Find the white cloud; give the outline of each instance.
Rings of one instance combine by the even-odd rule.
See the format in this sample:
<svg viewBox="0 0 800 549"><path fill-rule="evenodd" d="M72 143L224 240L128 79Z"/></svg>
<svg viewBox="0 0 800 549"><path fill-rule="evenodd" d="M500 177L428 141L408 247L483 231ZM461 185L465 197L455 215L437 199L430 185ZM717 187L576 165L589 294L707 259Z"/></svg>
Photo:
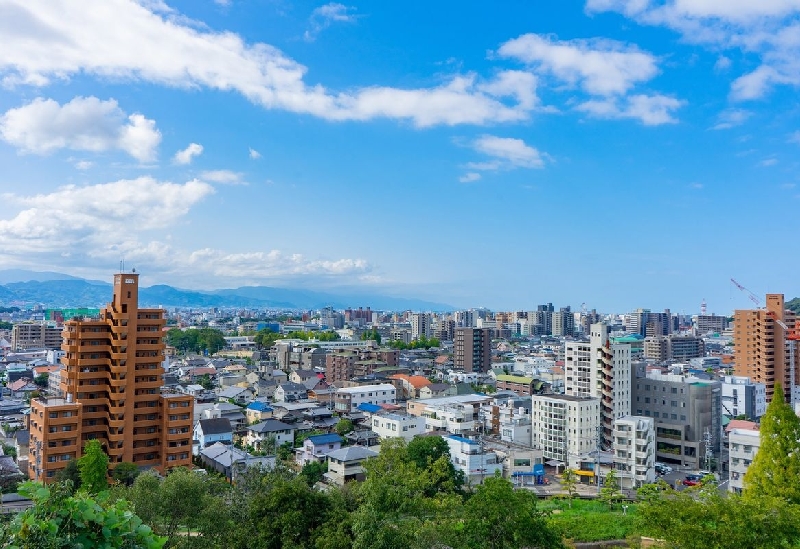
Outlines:
<svg viewBox="0 0 800 549"><path fill-rule="evenodd" d="M40 86L78 74L124 81L142 81L181 88L202 87L225 91L235 91L262 107L308 114L329 120L366 120L376 118L408 120L419 127L441 124L484 124L528 119L533 98L529 79L519 78L513 83L510 72L500 72L492 78L482 79L473 74L457 75L436 86L410 89L375 86L344 92L332 92L322 85L305 83L307 69L272 46L262 43L249 44L233 32L218 32L199 28L165 8L153 11L143 4L128 0L85 0L78 5L67 0L6 0L0 7L0 29L5 43L14 46L0 48L0 74L5 85L26 84Z"/></svg>
<svg viewBox="0 0 800 549"><path fill-rule="evenodd" d="M467 172L459 178L459 182L464 183L468 183L477 181L481 179L481 174L476 172Z"/></svg>
<svg viewBox="0 0 800 549"><path fill-rule="evenodd" d="M758 163L762 167L770 167L776 165L778 162L777 158L773 157L768 158L764 159Z"/></svg>
<svg viewBox="0 0 800 549"><path fill-rule="evenodd" d="M650 80L658 74L656 59L652 54L641 51L637 47L606 39L560 41L551 36L545 36L534 34L526 34L502 44L498 52L501 56L513 58L535 66L542 70L571 85L578 85L588 93L595 95L626 94L634 85Z"/></svg>
<svg viewBox="0 0 800 549"><path fill-rule="evenodd" d="M340 3L331 2L313 10L309 20L309 28L304 34L304 38L308 41L313 41L320 32L334 23L353 23L357 20L357 16L352 13L357 8L346 6Z"/></svg>
<svg viewBox="0 0 800 549"><path fill-rule="evenodd" d="M800 0L666 0L657 2L650 0L588 0L586 6L588 12L616 11L642 24L668 27L681 34L684 40L691 43L708 45L715 52L727 49L737 49L760 57L761 65L755 70L736 79L731 86L731 98L740 101L758 99L764 96L777 85L800 87L800 27L796 17L800 12ZM726 69L730 64L723 55L716 67Z"/></svg>
<svg viewBox="0 0 800 549"><path fill-rule="evenodd" d="M77 161L74 165L76 169L81 170L87 170L91 168L93 166L93 162L89 161Z"/></svg>
<svg viewBox="0 0 800 549"><path fill-rule="evenodd" d="M732 63L729 58L724 56L720 56L716 61L713 69L717 72L722 72L726 71L731 67Z"/></svg>
<svg viewBox="0 0 800 549"><path fill-rule="evenodd" d="M719 114L717 123L710 129L716 130L727 129L743 124L752 114L752 112L742 109L726 109Z"/></svg>
<svg viewBox="0 0 800 549"><path fill-rule="evenodd" d="M0 117L0 137L23 152L45 155L60 149L99 152L120 149L143 163L154 159L162 136L155 126L155 122L139 114L126 115L113 99L103 101L95 97L77 97L62 106L54 100L39 98L26 105L9 110Z"/></svg>
<svg viewBox="0 0 800 549"><path fill-rule="evenodd" d="M673 116L673 112L683 106L685 102L674 98L662 95L633 95L621 101L611 98L600 100L589 100L577 106L577 110L587 113L597 118L610 119L638 119L645 125L652 126L666 124L677 123L677 119Z"/></svg>
<svg viewBox="0 0 800 549"><path fill-rule="evenodd" d="M232 0L214 0L214 4L215 3L218 5L223 7L227 7L231 5L232 4Z"/></svg>
<svg viewBox="0 0 800 549"><path fill-rule="evenodd" d="M196 180L180 184L158 181L149 177L85 186L68 185L47 194L27 195L7 193L0 196L4 205L3 214L17 210L7 218L0 217L0 263L64 269L68 268L105 270L122 256L132 264L144 266L149 275L163 277L180 272L181 277L194 276L208 283L209 277L258 280L279 276L311 276L338 277L368 273L372 268L366 260L343 258L338 259L308 258L300 254L288 254L280 250L233 253L216 249L186 250L178 244L159 240L171 226L182 222L196 204L215 193L213 185Z"/></svg>
<svg viewBox="0 0 800 549"><path fill-rule="evenodd" d="M201 172L200 177L203 180L221 184L244 184L241 173L228 170L210 170Z"/></svg>
<svg viewBox="0 0 800 549"><path fill-rule="evenodd" d="M185 149L177 151L173 158L173 160L176 164L187 165L191 163L194 157L201 155L204 149L202 145L195 143L190 143Z"/></svg>
<svg viewBox="0 0 800 549"><path fill-rule="evenodd" d="M789 135L788 141L791 143L795 143L800 144L800 131L796 131Z"/></svg>
<svg viewBox="0 0 800 549"><path fill-rule="evenodd" d="M258 151L252 148L249 148L249 157L252 159L256 160L261 158L263 156Z"/></svg>
<svg viewBox="0 0 800 549"><path fill-rule="evenodd" d="M540 152L535 148L528 145L521 139L509 138L505 138L489 135L484 135L473 142L473 148L477 151L484 154L498 159L510 167L533 168L544 168L544 161Z"/></svg>

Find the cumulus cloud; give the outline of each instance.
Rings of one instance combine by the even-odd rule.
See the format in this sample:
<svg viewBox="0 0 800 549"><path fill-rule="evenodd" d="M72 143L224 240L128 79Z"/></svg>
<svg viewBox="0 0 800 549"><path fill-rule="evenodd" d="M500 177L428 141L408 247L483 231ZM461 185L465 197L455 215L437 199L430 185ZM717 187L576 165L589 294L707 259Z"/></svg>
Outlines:
<svg viewBox="0 0 800 549"><path fill-rule="evenodd" d="M464 183L468 183L477 181L481 179L481 174L476 172L467 172L459 178L459 182Z"/></svg>
<svg viewBox="0 0 800 549"><path fill-rule="evenodd" d="M761 62L760 66L748 73L742 75L732 83L731 98L740 101L760 99L778 85L800 86L800 23L796 20L800 10L799 0L666 0L657 2L652 0L587 0L586 12L616 11L644 25L664 26L678 32L686 42L706 45L716 52L722 49L737 49L746 53L759 55ZM724 55L717 63L717 69L728 69L730 62Z"/></svg>
<svg viewBox="0 0 800 549"><path fill-rule="evenodd" d="M0 259L3 263L65 268L71 264L82 269L106 269L121 257L138 265L145 265L149 274L163 277L178 273L182 276L229 278L233 280L263 280L271 277L312 276L337 277L367 273L372 269L367 260L343 258L337 259L311 258L278 250L235 253L209 248L197 250L185 249L172 241L158 240L169 228L183 221L194 206L215 193L214 186L194 179L183 184L159 181L149 177L140 178L86 186L68 185L47 194L28 195L13 193L0 195L5 207L0 219Z"/></svg>
<svg viewBox="0 0 800 549"><path fill-rule="evenodd" d="M182 165L187 165L191 163L194 157L200 156L204 149L202 145L195 143L190 143L185 149L177 151L172 160L177 164Z"/></svg>
<svg viewBox="0 0 800 549"><path fill-rule="evenodd" d="M161 134L156 128L156 123L140 114L126 115L114 99L104 101L94 97L77 97L63 105L51 99L38 98L26 105L9 110L0 117L0 137L23 152L44 155L63 149L82 151L101 152L115 149L123 151L142 162L155 160L157 148L161 140Z"/></svg>
<svg viewBox="0 0 800 549"><path fill-rule="evenodd" d="M229 184L234 185L239 184L243 184L242 175L241 173L228 170L210 170L201 172L200 177L203 180L221 184Z"/></svg>
<svg viewBox="0 0 800 549"><path fill-rule="evenodd" d="M24 84L40 86L78 74L124 81L141 81L183 88L198 87L237 92L262 107L307 114L330 120L365 120L379 118L406 120L417 126L496 123L523 120L529 117L532 94L531 80L503 71L490 78L480 78L472 73L456 75L435 86L407 89L379 86L366 87L346 92L332 92L320 84L307 84L307 68L266 43L248 43L235 33L211 31L187 21L166 8L157 10L148 4L129 0L86 0L78 6L67 0L8 0L0 4L0 21L5 42L15 47L0 48L0 76L6 86Z"/></svg>
<svg viewBox="0 0 800 549"><path fill-rule="evenodd" d="M639 50L636 46L628 45L616 41L604 39L559 41L552 36L545 36L534 34L526 34L502 44L498 52L501 56L516 59L528 64L537 66L540 70L551 74L561 81L580 86L588 93L596 95L624 94L638 83L648 81L658 74L656 59L652 54Z"/></svg>
<svg viewBox="0 0 800 549"><path fill-rule="evenodd" d="M540 168L544 167L544 162L541 154L537 149L526 144L523 140L514 138L505 138L489 135L483 135L474 141L473 147L476 151L497 159L501 162L511 167L532 168Z"/></svg>
<svg viewBox="0 0 800 549"><path fill-rule="evenodd" d="M261 158L262 156L258 151L252 148L249 148L249 157L252 159L256 160Z"/></svg>
<svg viewBox="0 0 800 549"><path fill-rule="evenodd" d="M86 170L90 169L93 165L93 163L94 162L82 160L84 161L77 161L74 165L76 169L81 170Z"/></svg>
<svg viewBox="0 0 800 549"><path fill-rule="evenodd" d="M789 135L788 140L789 142L794 143L800 144L800 131L795 131Z"/></svg>
<svg viewBox="0 0 800 549"><path fill-rule="evenodd" d="M320 32L334 23L353 23L357 20L357 16L353 12L357 9L354 7L348 7L341 3L331 2L313 10L309 20L309 28L304 34L304 38L308 41L313 41Z"/></svg>
<svg viewBox="0 0 800 549"><path fill-rule="evenodd" d="M575 108L594 117L604 119L635 119L640 121L645 125L651 126L677 123L677 119L673 116L673 112L683 106L685 102L672 97L661 95L633 95L622 100L611 98L599 100L590 100L580 104Z"/></svg>
<svg viewBox="0 0 800 549"><path fill-rule="evenodd" d="M475 151L490 158L488 160L476 162L469 162L465 166L469 171L460 177L459 181L463 183L472 182L481 179L481 172L503 170L509 170L518 168L539 169L543 168L545 164L545 159L551 159L548 155L525 143L522 139L501 137L492 135L482 135L470 143L470 147Z"/></svg>
<svg viewBox="0 0 800 549"><path fill-rule="evenodd" d="M710 129L714 130L729 129L742 124L752 115L752 112L742 109L727 109L719 114L717 123Z"/></svg>

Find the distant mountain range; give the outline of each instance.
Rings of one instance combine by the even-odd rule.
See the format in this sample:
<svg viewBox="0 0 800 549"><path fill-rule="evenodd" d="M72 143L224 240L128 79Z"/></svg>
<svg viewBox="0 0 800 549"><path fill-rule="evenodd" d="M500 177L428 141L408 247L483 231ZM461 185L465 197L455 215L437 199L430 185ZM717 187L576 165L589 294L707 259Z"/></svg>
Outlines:
<svg viewBox="0 0 800 549"><path fill-rule="evenodd" d="M421 310L444 311L454 310L453 306L423 300L382 295L345 293L341 294L298 289L252 286L211 291L185 290L166 285L139 288L140 306L187 307L197 308L218 307L275 308L288 309L317 309L328 306L338 309L351 307L368 306L375 310ZM83 279L60 273L13 270L0 270L0 305L29 305L40 304L48 308L69 307L101 307L110 301L112 294L111 283Z"/></svg>

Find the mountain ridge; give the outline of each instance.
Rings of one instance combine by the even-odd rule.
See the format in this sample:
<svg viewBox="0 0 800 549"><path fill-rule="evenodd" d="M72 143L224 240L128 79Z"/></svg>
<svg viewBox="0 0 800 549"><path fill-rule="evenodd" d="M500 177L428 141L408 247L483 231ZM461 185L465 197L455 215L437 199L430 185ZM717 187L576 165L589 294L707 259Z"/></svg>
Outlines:
<svg viewBox="0 0 800 549"><path fill-rule="evenodd" d="M247 286L206 291L177 288L169 285L159 284L139 289L139 302L144 307L152 306L197 308L218 307L234 307L292 309L317 309L330 306L336 309L344 309L350 307L368 306L376 310L418 310L449 311L455 309L451 305L419 299L347 291L342 293L322 291L264 286ZM0 270L0 294L0 305L22 304L31 305L38 304L50 308L87 306L98 307L105 305L112 296L111 283L83 279L60 273L15 270ZM12 280L16 276L28 280Z"/></svg>

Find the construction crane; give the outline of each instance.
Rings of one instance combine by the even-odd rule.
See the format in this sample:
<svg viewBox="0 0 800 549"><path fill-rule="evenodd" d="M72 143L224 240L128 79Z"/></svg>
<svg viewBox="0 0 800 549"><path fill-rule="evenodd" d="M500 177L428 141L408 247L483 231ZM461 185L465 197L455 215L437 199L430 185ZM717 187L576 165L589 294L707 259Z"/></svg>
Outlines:
<svg viewBox="0 0 800 549"><path fill-rule="evenodd" d="M790 328L786 323L781 320L775 312L771 311L766 311L767 316L773 319L784 331L785 340L788 341L790 369L790 402L793 408L797 400L795 395L796 389L795 375L796 361L796 349L800 340L800 321L796 320L794 328ZM760 310L764 308L761 304L760 299L752 292L731 278L731 282L740 290L747 294L749 298L756 306Z"/></svg>

